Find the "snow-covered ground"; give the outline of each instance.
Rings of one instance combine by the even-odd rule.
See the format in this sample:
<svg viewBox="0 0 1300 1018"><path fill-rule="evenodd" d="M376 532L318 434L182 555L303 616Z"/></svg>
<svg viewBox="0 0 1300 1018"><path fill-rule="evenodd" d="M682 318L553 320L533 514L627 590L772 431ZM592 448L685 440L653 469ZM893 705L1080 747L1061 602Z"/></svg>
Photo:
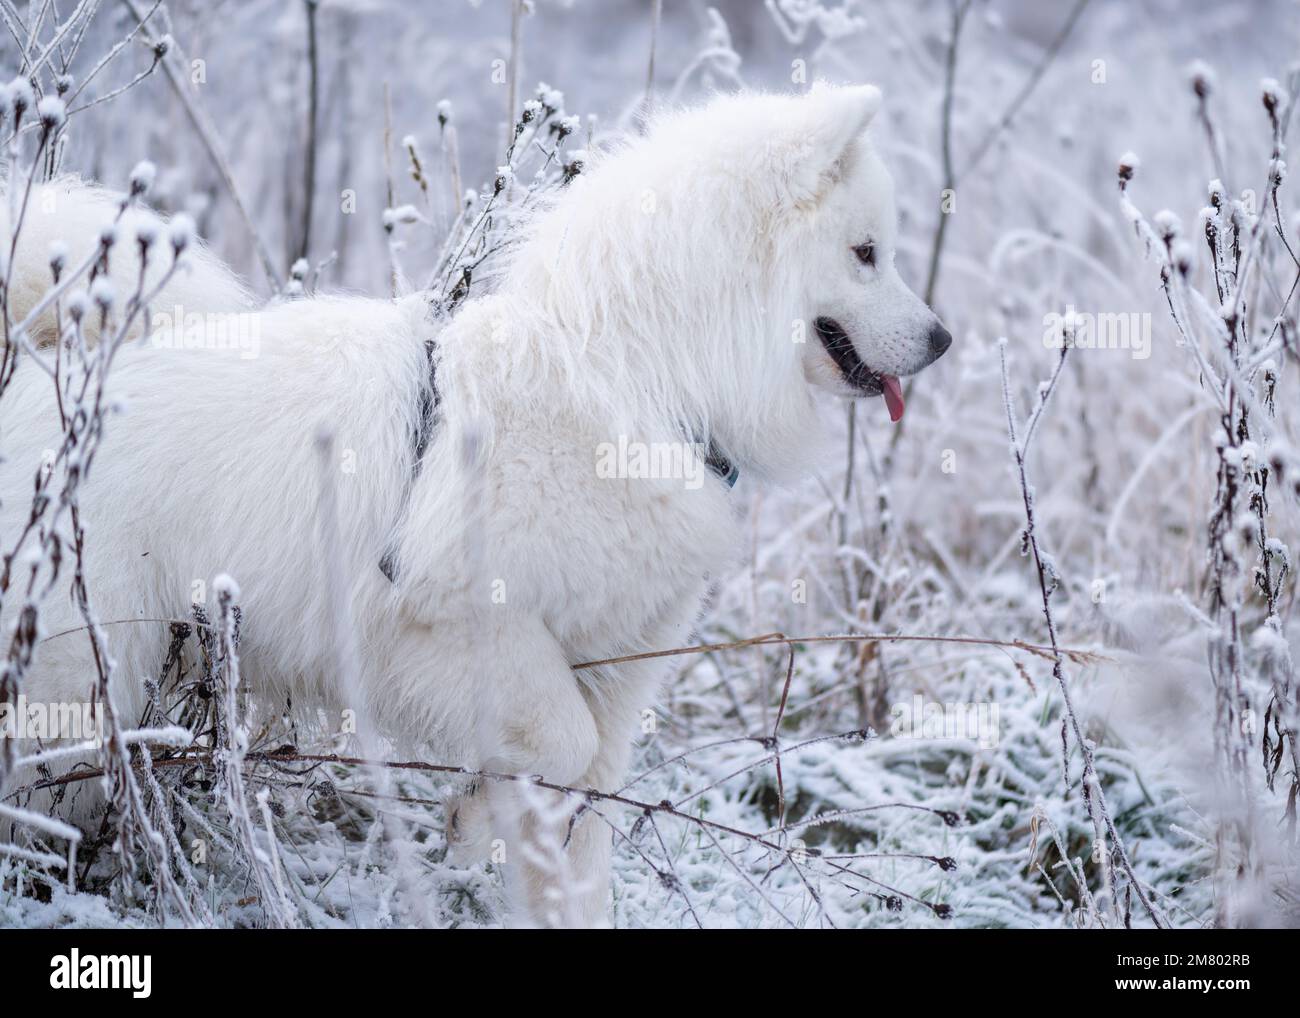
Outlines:
<svg viewBox="0 0 1300 1018"><path fill-rule="evenodd" d="M902 425L890 425L883 406L825 407L836 441L810 464L811 481L783 491L738 487L747 505L738 567L717 582L698 637L706 645L777 632L793 637L856 633L975 639L795 643L792 651L775 643L677 655L662 707L646 727L623 798L669 810L593 801L614 830L616 926L878 926L1297 925L1293 746L1276 733L1296 724L1295 591L1284 546L1297 547L1296 277L1297 201L1274 150L1266 93L1288 121L1300 24L1294 3L948 0L733 0L715 5L666 0L656 34L650 0L537 0L520 17L517 110L539 81L560 89L586 146L634 129L645 100L652 34L655 101L693 101L718 88L802 89L817 78L878 83L886 94L877 143L898 184L900 272L931 301L955 337L952 351L913 385ZM487 188L502 153L512 50L508 0L393 3L326 0L316 12L319 100L312 210L304 221L308 68L304 3L183 1L153 15L174 40L166 59L212 124L209 145L161 69L72 121L62 167L121 187L143 157L159 167L151 201L193 215L202 234L263 293L270 293L257 248L211 151L221 152L278 275L288 277L307 233L308 288L388 292L394 263L423 280L454 216L446 115L455 128L462 188ZM397 771L382 799L364 768L289 762L251 766L248 793L259 845L272 825L293 921L312 926L491 925L502 919L499 873L445 864L440 774ZM101 851L74 893L18 856L0 856L0 925L157 925L160 907L146 866L125 882L110 851ZM272 922L225 808L190 786L178 827L207 918L220 926ZM1081 338L1060 369L1026 457L1027 500L1008 436L1001 353L1021 434L1059 360L1061 327ZM98 13L73 74L82 76L153 4L137 0ZM151 67L151 50L137 37L86 93L105 96ZM255 751L285 742L278 718L254 717ZM411 203L427 221L384 230L384 211ZM1211 525L1227 469L1238 488L1218 531ZM1061 663L1056 677L1038 563L1042 564ZM408 171L407 135L421 154L428 196ZM299 753L356 753L355 745L297 743ZM63 854L64 842L35 832L27 849ZM13 37L0 36L6 76L19 69ZM1249 501L1265 465L1267 512ZM1206 223L1220 236L1217 279ZM1236 349L1223 355L1224 306ZM1096 822L1114 824L1099 852ZM1252 410L1241 433L1241 390ZM1119 165L1134 166L1121 196Z"/></svg>

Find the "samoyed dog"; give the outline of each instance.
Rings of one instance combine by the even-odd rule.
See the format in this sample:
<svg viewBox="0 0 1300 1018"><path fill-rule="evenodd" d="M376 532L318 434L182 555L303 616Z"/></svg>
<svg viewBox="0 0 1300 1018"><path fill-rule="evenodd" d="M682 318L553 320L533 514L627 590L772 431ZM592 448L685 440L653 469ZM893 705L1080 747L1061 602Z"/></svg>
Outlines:
<svg viewBox="0 0 1300 1018"><path fill-rule="evenodd" d="M113 415L82 497L89 595L111 645L116 713L133 721L166 653L167 627L147 620L186 618L223 574L240 587L242 679L269 710L315 704L332 725L346 711L394 750L473 769L537 775L562 785L613 791L621 784L643 716L656 703L665 664L648 659L575 671L571 665L688 644L708 583L730 565L741 485L795 480L814 462L823 427L818 392L882 401L894 421L905 412L901 382L947 350L951 336L895 271L896 220L891 180L866 133L882 99L876 88L817 86L804 95L737 94L659 116L646 133L602 155L527 226L494 293L467 302L449 323L432 321L425 294L392 301L346 296L294 299L256 311L237 278L199 245L154 303L150 331L121 347L107 385L123 412ZM465 858L502 846L515 910L527 922L601 923L606 915L611 832L589 812L563 834L565 879L530 846L553 812L508 782L484 781L449 805L449 844ZM54 352L54 322L45 320L0 407L0 535L10 543L24 530L37 466L61 436L53 384L34 359ZM21 321L48 287L50 243L66 243L70 265L95 248L120 199L77 181L57 181L33 197L13 266L11 314ZM84 633L45 640L22 686L28 701L85 702L96 675ZM140 273L133 233L166 239L167 223L134 208L121 219L109 274L119 294L134 293ZM189 316L240 315L240 343L187 344L178 333ZM54 635L83 624L64 577L43 604L42 631ZM341 679L339 643L352 647L355 676Z"/></svg>

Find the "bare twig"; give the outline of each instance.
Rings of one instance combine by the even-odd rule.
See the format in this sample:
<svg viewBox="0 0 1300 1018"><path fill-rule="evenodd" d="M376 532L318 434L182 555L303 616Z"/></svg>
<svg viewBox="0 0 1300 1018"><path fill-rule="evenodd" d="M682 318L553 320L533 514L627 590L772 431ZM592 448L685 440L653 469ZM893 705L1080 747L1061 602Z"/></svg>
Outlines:
<svg viewBox="0 0 1300 1018"><path fill-rule="evenodd" d="M1006 343L1004 339L1000 344L1000 354L1004 401L1013 456L1026 516L1023 544L1032 552L1052 654L1053 674L1060 692L1067 720L1084 762L1083 793L1085 806L1094 826L1104 883L1110 893L1112 906L1118 913L1119 901L1112 883L1110 868L1110 844L1129 880L1131 886L1157 928L1167 926L1168 922L1152 903L1132 867L1127 852L1111 818L1101 780L1096 770L1092 745L1086 738L1076 712L1064 671L1065 654L1058 647L1056 624L1051 607L1051 597L1059 581L1055 565L1041 549L1036 523L1034 493L1027 476L1025 461L1027 434L1024 441L1019 437L1006 356ZM1036 423L1060 376L1060 365L1049 382L1040 389L1039 403L1030 419ZM1070 348L1063 344L1061 360L1062 364Z"/></svg>
<svg viewBox="0 0 1300 1018"><path fill-rule="evenodd" d="M304 0L307 28L308 74L308 96L304 166L302 219L298 257L306 259L309 255L313 207L316 187L317 141L319 90L319 65L317 19L319 0Z"/></svg>
<svg viewBox="0 0 1300 1018"><path fill-rule="evenodd" d="M283 287L283 281L276 268L267 246L252 218L235 182L233 174L213 124L192 94L183 76L174 67L164 54L161 62L163 69L222 180L241 219L253 241L264 271L273 290L278 293ZM146 23L149 13L142 10L139 0L123 0L139 23L146 38L157 48L160 40Z"/></svg>

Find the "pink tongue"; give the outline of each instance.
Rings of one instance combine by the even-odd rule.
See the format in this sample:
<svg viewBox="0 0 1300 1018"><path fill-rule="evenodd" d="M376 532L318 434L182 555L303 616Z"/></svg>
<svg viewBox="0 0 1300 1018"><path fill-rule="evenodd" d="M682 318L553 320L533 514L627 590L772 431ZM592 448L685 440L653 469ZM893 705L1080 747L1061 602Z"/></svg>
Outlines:
<svg viewBox="0 0 1300 1018"><path fill-rule="evenodd" d="M896 423L904 416L904 400L900 383L897 377L890 375L882 375L881 380L884 398L890 415L891 421Z"/></svg>

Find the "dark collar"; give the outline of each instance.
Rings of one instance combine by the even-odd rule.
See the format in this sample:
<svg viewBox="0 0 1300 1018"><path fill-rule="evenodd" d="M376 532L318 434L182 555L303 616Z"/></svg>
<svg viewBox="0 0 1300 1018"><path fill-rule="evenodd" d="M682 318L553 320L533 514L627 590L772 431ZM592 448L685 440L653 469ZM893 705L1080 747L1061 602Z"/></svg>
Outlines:
<svg viewBox="0 0 1300 1018"><path fill-rule="evenodd" d="M704 464L730 488L734 487L739 475L739 468L728 458L722 453L714 443L710 442L708 446Z"/></svg>

